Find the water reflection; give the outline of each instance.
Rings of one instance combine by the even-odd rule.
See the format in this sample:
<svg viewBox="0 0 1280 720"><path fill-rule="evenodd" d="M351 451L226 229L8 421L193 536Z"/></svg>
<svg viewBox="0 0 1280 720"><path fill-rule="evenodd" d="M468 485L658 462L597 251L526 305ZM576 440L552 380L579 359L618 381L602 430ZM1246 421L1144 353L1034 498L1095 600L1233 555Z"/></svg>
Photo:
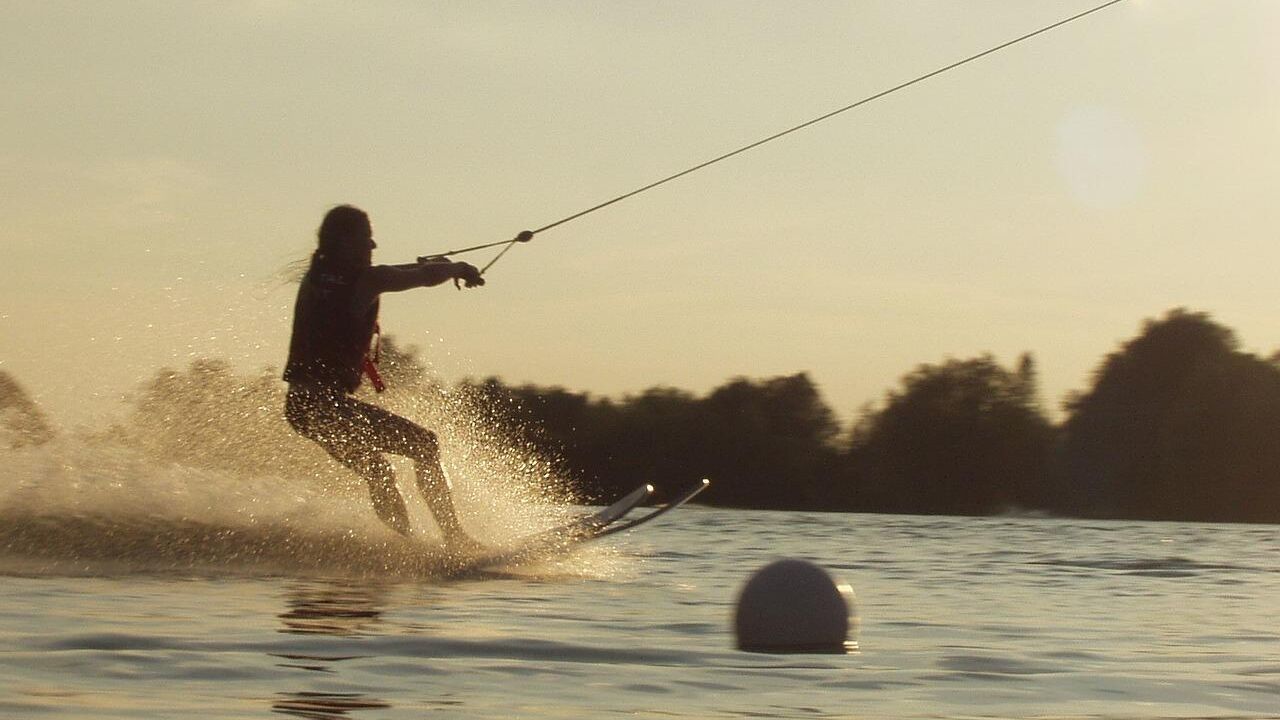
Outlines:
<svg viewBox="0 0 1280 720"><path fill-rule="evenodd" d="M368 698L362 694L350 693L328 693L301 692L297 693L281 693L279 698L272 705L273 712L291 716L319 720L333 720L347 717L352 711L374 709L389 709L391 705L382 701Z"/></svg>
<svg viewBox="0 0 1280 720"><path fill-rule="evenodd" d="M285 626L279 632L299 634L316 634L351 637L371 634L380 622L387 594L387 588L374 583L351 580L297 582L289 588L286 603L289 608L278 616Z"/></svg>
<svg viewBox="0 0 1280 720"><path fill-rule="evenodd" d="M281 633L356 638L373 634L380 623L388 592L385 586L374 582L351 580L296 581L287 589L286 610L277 616L282 621ZM281 692L271 706L275 713L316 720L333 720L347 717L355 710L388 709L392 706L385 701L359 693L303 692ZM325 654L313 652L273 653L273 657L284 660L277 666L331 674L340 663L369 656L349 653Z"/></svg>

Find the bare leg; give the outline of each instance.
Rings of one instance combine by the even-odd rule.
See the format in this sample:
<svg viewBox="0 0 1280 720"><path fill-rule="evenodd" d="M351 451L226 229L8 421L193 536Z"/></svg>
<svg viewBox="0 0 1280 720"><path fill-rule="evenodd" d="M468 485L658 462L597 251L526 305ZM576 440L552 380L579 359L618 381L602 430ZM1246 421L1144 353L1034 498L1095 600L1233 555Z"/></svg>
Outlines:
<svg viewBox="0 0 1280 720"><path fill-rule="evenodd" d="M476 550L482 546L465 533L458 518L451 496L452 487L439 461L438 444L434 434L429 431L421 430L413 449L417 485L428 507L440 528L446 544L459 548Z"/></svg>
<svg viewBox="0 0 1280 720"><path fill-rule="evenodd" d="M293 427L325 448L333 457L358 473L368 484L374 508L380 518L396 531L407 536L411 533L405 501L396 488L393 469L381 453L390 453L408 457L414 460L417 484L447 543L456 546L478 546L464 533L450 496L450 484L439 462L438 442L434 433L386 410L344 395L313 397L291 391L286 402L286 415Z"/></svg>
<svg viewBox="0 0 1280 720"><path fill-rule="evenodd" d="M411 531L406 505L396 486L394 473L389 463L379 455L373 455L363 460L356 469L367 481L374 510L379 518L399 534L408 537Z"/></svg>
<svg viewBox="0 0 1280 720"><path fill-rule="evenodd" d="M437 459L432 457L415 460L415 468L417 484L430 511L436 520L447 542L466 537L456 513L451 497L451 486Z"/></svg>

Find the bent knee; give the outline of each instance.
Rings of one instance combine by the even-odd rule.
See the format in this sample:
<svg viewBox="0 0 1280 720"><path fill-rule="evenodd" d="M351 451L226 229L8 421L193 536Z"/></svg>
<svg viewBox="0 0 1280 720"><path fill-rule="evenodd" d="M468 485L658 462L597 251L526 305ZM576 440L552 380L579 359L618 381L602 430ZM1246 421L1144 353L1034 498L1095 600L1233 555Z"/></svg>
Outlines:
<svg viewBox="0 0 1280 720"><path fill-rule="evenodd" d="M439 454L439 446L436 434L432 431L420 428L413 439L413 444L415 451L415 459L425 461L432 462L438 460Z"/></svg>

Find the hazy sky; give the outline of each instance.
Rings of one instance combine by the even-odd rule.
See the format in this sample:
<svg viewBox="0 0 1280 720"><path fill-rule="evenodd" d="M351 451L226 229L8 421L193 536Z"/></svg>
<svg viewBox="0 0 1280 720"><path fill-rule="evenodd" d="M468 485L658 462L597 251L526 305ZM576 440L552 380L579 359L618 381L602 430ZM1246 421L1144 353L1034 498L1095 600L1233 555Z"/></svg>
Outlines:
<svg viewBox="0 0 1280 720"><path fill-rule="evenodd" d="M346 201L370 211L383 263L514 236L1100 3L1096 0L847 1L295 2L289 1L5 2L0 34L0 360L57 418L78 423L163 366L179 367L198 356L228 357L246 371L283 363L294 288L280 280L285 265L308 254L322 213ZM383 329L422 349L444 378L491 375L613 395L665 384L702 392L730 378L809 371L838 412L849 418L917 365L990 352L1008 365L1024 350L1036 354L1048 405L1086 386L1093 367L1147 319L1178 305L1208 312L1238 332L1246 350L1269 354L1280 346L1280 243L1280 2L1267 0L1129 0L1095 15L546 233L506 255L478 291L418 290L385 299Z"/></svg>

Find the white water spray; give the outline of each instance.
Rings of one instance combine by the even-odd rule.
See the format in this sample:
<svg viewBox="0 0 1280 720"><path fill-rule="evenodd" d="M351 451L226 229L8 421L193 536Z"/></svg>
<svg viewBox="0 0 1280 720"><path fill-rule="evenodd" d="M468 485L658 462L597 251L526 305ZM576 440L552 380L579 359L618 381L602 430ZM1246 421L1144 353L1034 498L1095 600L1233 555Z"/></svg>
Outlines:
<svg viewBox="0 0 1280 720"><path fill-rule="evenodd" d="M451 560L439 544L437 531L416 490L409 462L397 463L398 483L411 509L416 538L407 541L382 524L374 514L363 481L288 428L282 416L284 388L270 372L254 377L237 376L226 363L200 360L182 372L160 373L140 391L128 416L109 427L75 433L55 432L54 440L18 443L12 411L6 415L6 441L0 449L0 565L10 573L214 572L436 577L449 574ZM436 432L463 525L481 540L497 543L561 522L572 512L569 485L553 471L553 464L522 445L511 431L495 426L476 398L446 389L420 370L399 374L394 390L377 401ZM597 575L612 572L616 563L606 547L575 555L572 567L557 566L554 571Z"/></svg>

